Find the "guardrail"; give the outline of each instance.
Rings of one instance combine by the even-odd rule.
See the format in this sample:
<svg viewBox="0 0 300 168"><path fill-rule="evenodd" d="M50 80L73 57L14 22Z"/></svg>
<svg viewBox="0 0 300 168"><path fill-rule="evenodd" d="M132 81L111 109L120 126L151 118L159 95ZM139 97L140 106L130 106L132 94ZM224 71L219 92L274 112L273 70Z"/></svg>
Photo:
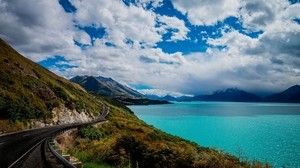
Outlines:
<svg viewBox="0 0 300 168"><path fill-rule="evenodd" d="M59 159L61 163L65 166L69 168L78 168L72 164L65 158L56 151L49 142L49 139L47 139L47 143L46 141L48 147L53 155L58 159Z"/></svg>
<svg viewBox="0 0 300 168"><path fill-rule="evenodd" d="M99 115L99 117L93 121L85 123L80 123L74 124L70 126L59 131L52 135L52 137L56 136L56 135L60 134L65 131L70 129L80 127L78 126L92 125L97 123L106 121L106 117L109 113L109 108L105 106L104 105L103 112L103 113ZM49 138L47 138L46 143L51 152L65 167L72 168L77 168L76 165L73 164L63 156L56 151L52 146L49 141Z"/></svg>

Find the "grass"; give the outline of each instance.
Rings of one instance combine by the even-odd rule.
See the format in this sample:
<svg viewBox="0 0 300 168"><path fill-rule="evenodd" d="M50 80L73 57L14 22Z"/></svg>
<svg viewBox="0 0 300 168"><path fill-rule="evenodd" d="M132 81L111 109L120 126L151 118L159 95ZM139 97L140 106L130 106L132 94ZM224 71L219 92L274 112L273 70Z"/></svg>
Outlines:
<svg viewBox="0 0 300 168"><path fill-rule="evenodd" d="M99 165L95 163L85 163L84 165L83 163L83 168L111 168L111 166L105 165Z"/></svg>

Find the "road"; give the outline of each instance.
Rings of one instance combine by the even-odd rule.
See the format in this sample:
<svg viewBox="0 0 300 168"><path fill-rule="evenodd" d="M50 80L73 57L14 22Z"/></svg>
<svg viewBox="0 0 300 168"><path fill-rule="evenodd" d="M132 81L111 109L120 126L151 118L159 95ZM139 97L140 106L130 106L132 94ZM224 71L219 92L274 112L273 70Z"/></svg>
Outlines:
<svg viewBox="0 0 300 168"><path fill-rule="evenodd" d="M35 146L38 143L44 139L51 136L53 134L65 129L76 127L82 125L94 124L97 123L106 121L106 120L103 115L95 120L89 123L84 123L61 125L54 126L37 129L29 130L24 131L0 136L0 168L4 168L8 167L16 161L29 150Z"/></svg>

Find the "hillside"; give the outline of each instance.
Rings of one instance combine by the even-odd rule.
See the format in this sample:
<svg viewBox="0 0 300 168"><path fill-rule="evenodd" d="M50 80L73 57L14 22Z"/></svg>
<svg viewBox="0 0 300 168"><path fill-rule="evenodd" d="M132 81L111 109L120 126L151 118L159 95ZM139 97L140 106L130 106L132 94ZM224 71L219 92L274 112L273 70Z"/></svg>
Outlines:
<svg viewBox="0 0 300 168"><path fill-rule="evenodd" d="M190 99L187 100L192 101L223 101L242 102L257 102L261 101L261 99L260 97L248 92L234 88L229 88L229 89L217 91L210 95L199 95L194 97Z"/></svg>
<svg viewBox="0 0 300 168"><path fill-rule="evenodd" d="M299 85L295 85L291 87L282 92L268 96L264 98L264 101L269 102L298 102L299 104L300 100L300 87Z"/></svg>
<svg viewBox="0 0 300 168"><path fill-rule="evenodd" d="M98 94L109 98L123 103L127 105L141 105L160 104L166 104L170 103L166 101L154 100L146 98L140 93L110 78L101 77L101 76L97 77L89 76L76 76L72 78L71 77L70 81L79 84L89 92L94 94Z"/></svg>
<svg viewBox="0 0 300 168"><path fill-rule="evenodd" d="M92 118L97 115L102 108L101 103L90 95L80 86L56 75L44 68L24 57L17 52L0 38L0 132L12 131L29 127L32 121L39 121L46 124L55 124L53 119L58 120L57 118L61 115L59 111L66 111L70 110L75 113L76 112L83 114L88 117Z"/></svg>

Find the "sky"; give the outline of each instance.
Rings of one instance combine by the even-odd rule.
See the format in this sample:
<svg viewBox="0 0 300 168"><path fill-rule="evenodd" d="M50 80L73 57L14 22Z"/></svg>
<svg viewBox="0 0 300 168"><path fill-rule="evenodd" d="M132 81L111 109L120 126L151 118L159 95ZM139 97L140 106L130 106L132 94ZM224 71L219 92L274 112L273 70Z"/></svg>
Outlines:
<svg viewBox="0 0 300 168"><path fill-rule="evenodd" d="M145 94L153 94L163 96L168 94L174 96L208 94L220 89L237 88L262 95L281 91L296 84L300 84L300 0L294 0L161 0L25 0L0 0L0 37L9 43L20 53L57 74L68 79L77 75L86 75L110 77Z"/></svg>

